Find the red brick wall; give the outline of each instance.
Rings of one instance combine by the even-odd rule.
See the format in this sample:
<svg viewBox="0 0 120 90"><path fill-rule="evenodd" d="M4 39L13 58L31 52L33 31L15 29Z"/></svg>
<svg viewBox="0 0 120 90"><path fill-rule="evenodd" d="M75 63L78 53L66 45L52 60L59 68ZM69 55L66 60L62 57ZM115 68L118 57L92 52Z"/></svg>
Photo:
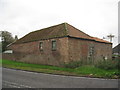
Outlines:
<svg viewBox="0 0 120 90"><path fill-rule="evenodd" d="M96 61L101 60L105 57L107 57L107 59L112 59L112 44L98 43L96 41L95 46L95 62L98 62Z"/></svg>
<svg viewBox="0 0 120 90"><path fill-rule="evenodd" d="M112 45L110 44L101 43L92 41L82 40L73 38L69 38L68 41L69 51L68 49L69 55L69 61L78 61L83 60L85 62L89 62L89 55L90 47L94 47L93 55L91 57L93 63L95 63L99 60L102 60L104 56L105 58L105 56L109 59L113 58L111 57L112 55Z"/></svg>
<svg viewBox="0 0 120 90"><path fill-rule="evenodd" d="M67 59L68 61L68 38L67 37L63 38L52 39L46 40L40 40L43 41L43 51L40 51L39 48L39 43L40 41L26 43L20 44L15 44L10 46L9 49L13 49L13 52L22 55L19 57L18 55L19 59L18 57L17 60L30 63L42 64L55 65L59 66L59 65L64 63ZM52 49L52 40L56 40L57 44L57 48L54 52Z"/></svg>
<svg viewBox="0 0 120 90"><path fill-rule="evenodd" d="M97 62L97 61L102 59L106 56L109 59L111 59L112 53L112 45L110 44L101 43L92 41L84 40L73 38L63 37L65 38L58 38L54 39L42 40L41 41L43 41L43 51L40 51L39 48L39 41L32 42L20 44L15 44L10 46L9 49L13 49L15 60L22 61L20 62L25 62L39 64L45 64L50 65L61 66L61 64L70 62L71 61L78 61L83 60L85 62L89 62L89 55L90 47L94 47L94 52L92 56L93 63ZM57 44L57 50L55 51L52 50L52 40L56 40Z"/></svg>
<svg viewBox="0 0 120 90"><path fill-rule="evenodd" d="M69 38L68 41L69 49L68 53L69 51L69 60L72 61L78 61L82 60L86 61L88 56L89 48L89 46L93 44L94 43L90 41L77 39L73 38Z"/></svg>

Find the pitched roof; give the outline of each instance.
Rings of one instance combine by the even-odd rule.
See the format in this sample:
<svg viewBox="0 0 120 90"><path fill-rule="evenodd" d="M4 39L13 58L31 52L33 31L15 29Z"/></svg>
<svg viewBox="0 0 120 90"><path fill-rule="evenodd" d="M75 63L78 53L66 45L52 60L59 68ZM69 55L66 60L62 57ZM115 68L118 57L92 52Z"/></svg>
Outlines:
<svg viewBox="0 0 120 90"><path fill-rule="evenodd" d="M106 41L96 38L94 38L85 33L70 25L66 23L62 23L62 24L57 25L46 28L39 30L31 32L23 37L17 40L14 44L24 43L27 42L38 41L42 39L48 39L53 38L66 37L67 36L79 38L90 40L101 42L109 43L111 42Z"/></svg>
<svg viewBox="0 0 120 90"><path fill-rule="evenodd" d="M112 43L105 40L95 37L93 37L94 40L99 42L110 43Z"/></svg>

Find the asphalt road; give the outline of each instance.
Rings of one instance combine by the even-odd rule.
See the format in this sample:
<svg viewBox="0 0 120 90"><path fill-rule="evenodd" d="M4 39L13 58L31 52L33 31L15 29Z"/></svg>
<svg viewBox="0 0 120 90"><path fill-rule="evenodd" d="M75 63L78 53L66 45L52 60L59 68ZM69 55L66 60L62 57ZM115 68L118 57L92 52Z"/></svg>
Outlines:
<svg viewBox="0 0 120 90"><path fill-rule="evenodd" d="M67 76L57 75L47 74L31 72L24 71L18 70L16 70L4 68L2 70L2 88L118 88L118 80L112 79L106 79L90 78L83 77Z"/></svg>

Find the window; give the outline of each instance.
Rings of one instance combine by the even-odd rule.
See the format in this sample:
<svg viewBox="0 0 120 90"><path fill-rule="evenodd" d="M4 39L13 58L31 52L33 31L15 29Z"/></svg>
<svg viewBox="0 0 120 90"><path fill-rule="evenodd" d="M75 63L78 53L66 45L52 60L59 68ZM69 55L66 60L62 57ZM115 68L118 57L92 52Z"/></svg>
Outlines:
<svg viewBox="0 0 120 90"><path fill-rule="evenodd" d="M94 47L89 47L88 58L88 62L89 64L93 64L94 62Z"/></svg>
<svg viewBox="0 0 120 90"><path fill-rule="evenodd" d="M52 50L56 50L56 41L54 41L56 40L52 41Z"/></svg>
<svg viewBox="0 0 120 90"><path fill-rule="evenodd" d="M90 47L90 55L93 55L94 53L94 47Z"/></svg>
<svg viewBox="0 0 120 90"><path fill-rule="evenodd" d="M89 50L89 55L87 56L91 57L94 53L94 47L90 47Z"/></svg>
<svg viewBox="0 0 120 90"><path fill-rule="evenodd" d="M43 42L40 42L39 47L40 50L43 50Z"/></svg>

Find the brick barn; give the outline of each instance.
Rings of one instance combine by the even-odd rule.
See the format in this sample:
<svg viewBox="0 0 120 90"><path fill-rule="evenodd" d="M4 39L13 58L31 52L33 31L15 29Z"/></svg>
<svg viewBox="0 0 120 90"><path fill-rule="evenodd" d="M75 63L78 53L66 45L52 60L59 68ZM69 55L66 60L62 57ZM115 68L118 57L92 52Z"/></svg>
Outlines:
<svg viewBox="0 0 120 90"><path fill-rule="evenodd" d="M66 63L68 63L74 61L80 61L96 63L98 60L107 59L111 59L112 53L112 43L109 42L95 37L90 36L87 34L70 25L66 23L62 23L62 24L57 25L46 28L39 30L31 32L18 40L14 43L9 46L8 48L9 50L13 50L13 60L24 62L32 63L37 64L42 64L51 65L60 66Z"/></svg>

